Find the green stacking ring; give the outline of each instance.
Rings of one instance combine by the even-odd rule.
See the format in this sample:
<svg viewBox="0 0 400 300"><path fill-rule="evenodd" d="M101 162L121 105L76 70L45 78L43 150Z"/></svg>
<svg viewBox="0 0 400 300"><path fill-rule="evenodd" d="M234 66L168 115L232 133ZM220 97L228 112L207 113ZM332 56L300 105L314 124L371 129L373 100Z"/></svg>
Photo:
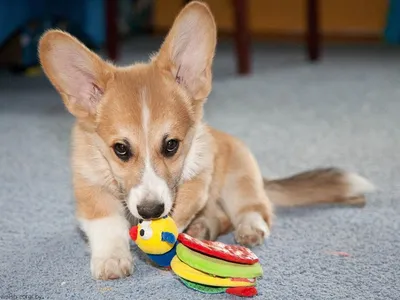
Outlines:
<svg viewBox="0 0 400 300"><path fill-rule="evenodd" d="M227 288L228 287L218 287L205 285L189 281L182 278L179 278L183 283L187 287L200 292L208 294L214 294L225 293Z"/></svg>
<svg viewBox="0 0 400 300"><path fill-rule="evenodd" d="M180 243L179 242L176 249L177 255L181 261L193 268L203 272L209 274L221 277L236 278L254 278L259 277L263 275L263 271L260 263L256 263L251 265L235 263L230 262L212 257L196 252L192 250Z"/></svg>

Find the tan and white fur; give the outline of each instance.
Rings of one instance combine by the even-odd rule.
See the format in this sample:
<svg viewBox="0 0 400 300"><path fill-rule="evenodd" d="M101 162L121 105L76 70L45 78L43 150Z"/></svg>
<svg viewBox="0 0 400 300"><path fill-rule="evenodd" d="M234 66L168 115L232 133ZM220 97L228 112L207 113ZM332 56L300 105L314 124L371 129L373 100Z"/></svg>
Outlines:
<svg viewBox="0 0 400 300"><path fill-rule="evenodd" d="M365 202L363 194L373 188L365 178L336 169L321 169L305 172L286 179L272 180L263 179L256 161L247 147L238 139L209 127L202 120L204 103L210 93L212 84L212 65L216 44L216 25L207 5L195 1L187 5L177 17L159 52L152 56L149 62L119 68L102 59L69 34L56 30L47 31L40 41L39 50L41 64L48 78L60 94L67 109L77 119L72 134L72 167L77 216L82 229L87 235L91 251L91 270L95 279L116 279L131 274L133 263L129 245L128 230L132 220L171 214L180 229L199 238L215 239L221 234L233 230L238 243L248 246L259 245L269 234L273 217L272 203L289 206L334 202L361 204Z"/></svg>

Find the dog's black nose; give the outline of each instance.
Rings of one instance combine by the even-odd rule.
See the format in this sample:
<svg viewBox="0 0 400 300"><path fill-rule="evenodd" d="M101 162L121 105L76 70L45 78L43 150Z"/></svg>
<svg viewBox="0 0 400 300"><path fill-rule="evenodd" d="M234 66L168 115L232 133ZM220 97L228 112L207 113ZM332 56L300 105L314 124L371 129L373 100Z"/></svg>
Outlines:
<svg viewBox="0 0 400 300"><path fill-rule="evenodd" d="M164 211L164 203L161 203L157 201L145 201L145 202L137 206L137 210L140 216L144 219L148 219L157 218L161 216Z"/></svg>

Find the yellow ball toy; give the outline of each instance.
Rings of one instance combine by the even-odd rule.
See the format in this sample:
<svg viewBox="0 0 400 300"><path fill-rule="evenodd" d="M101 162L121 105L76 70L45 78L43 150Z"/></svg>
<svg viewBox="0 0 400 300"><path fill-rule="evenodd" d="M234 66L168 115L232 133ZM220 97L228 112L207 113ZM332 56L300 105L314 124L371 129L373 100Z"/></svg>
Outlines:
<svg viewBox="0 0 400 300"><path fill-rule="evenodd" d="M171 217L167 216L160 219L152 220L142 220L137 226L133 226L130 230L130 235L132 239L142 251L148 255L148 257L158 265L162 267L169 267L172 259L176 253L176 245L178 234L178 229L174 221Z"/></svg>

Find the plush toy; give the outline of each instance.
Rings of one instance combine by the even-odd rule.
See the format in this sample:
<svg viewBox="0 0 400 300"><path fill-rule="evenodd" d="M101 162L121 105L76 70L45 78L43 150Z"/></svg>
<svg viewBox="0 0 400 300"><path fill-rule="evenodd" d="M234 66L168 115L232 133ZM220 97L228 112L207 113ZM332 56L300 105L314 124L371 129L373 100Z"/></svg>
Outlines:
<svg viewBox="0 0 400 300"><path fill-rule="evenodd" d="M263 276L263 271L256 255L246 247L235 245L227 245L223 243L215 241L201 241L190 236L184 233L178 234L177 226L170 216L155 220L141 221L138 226L131 227L130 234L132 239L142 251L156 264L161 267L169 267L179 278L185 286L203 293L215 294L220 293L227 293L245 297L250 297L257 294L256 284L257 278Z"/></svg>
<svg viewBox="0 0 400 300"><path fill-rule="evenodd" d="M169 267L172 259L176 253L176 245L178 233L178 229L175 223L171 217L167 216L163 218L155 220L142 220L138 225L131 228L130 235L132 239L143 252L147 254L150 259L156 264L161 267Z"/></svg>

